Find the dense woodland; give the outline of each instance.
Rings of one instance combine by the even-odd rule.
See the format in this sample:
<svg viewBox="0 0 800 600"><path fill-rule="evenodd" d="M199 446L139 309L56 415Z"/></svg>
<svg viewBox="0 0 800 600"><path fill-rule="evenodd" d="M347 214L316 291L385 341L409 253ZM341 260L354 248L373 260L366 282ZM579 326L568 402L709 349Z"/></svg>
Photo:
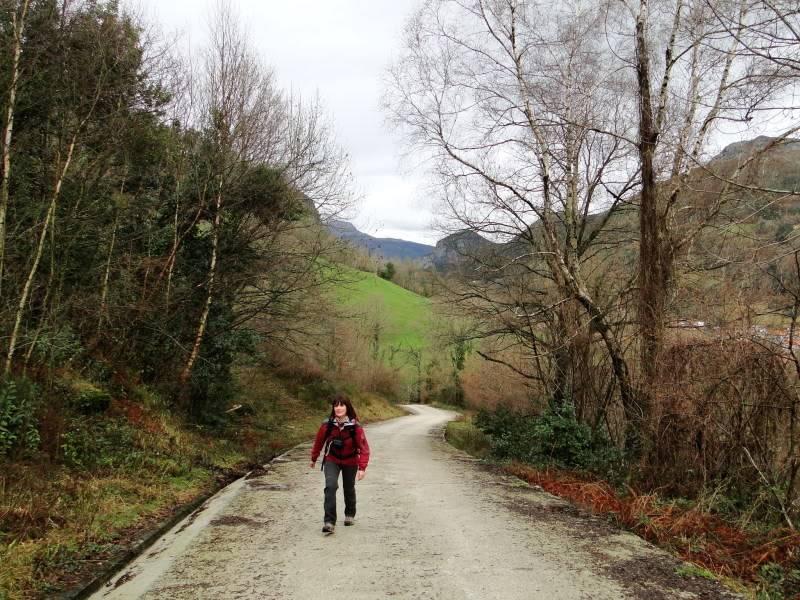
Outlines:
<svg viewBox="0 0 800 600"><path fill-rule="evenodd" d="M0 88L2 92L2 179L0 183L0 550L0 597L36 597L62 589L93 571L97 558L113 556L140 527L222 484L250 463L270 456L300 435L272 426L288 412L297 420L315 421L329 388L314 358L327 352L335 322L319 290L342 277L329 266L341 246L327 233L323 222L349 207L353 199L349 169L318 100L296 97L279 88L269 67L255 54L232 7L222 2L210 12L206 46L186 55L176 40L115 1L8 0L0 4ZM284 368L284 380L269 379Z"/></svg>
<svg viewBox="0 0 800 600"><path fill-rule="evenodd" d="M347 167L317 104L292 97L277 87L271 73L253 54L232 16L223 10L215 14L209 46L191 63L113 2L65 3L35 0L8 4L2 15L4 114L2 201L0 219L1 322L6 386L17 377L38 376L64 367L94 370L103 378L137 379L162 389L179 407L198 416L225 408L233 356L269 339L289 347L302 327L307 296L326 279L321 260L328 243L318 230L319 218L342 209L349 200Z"/></svg>
<svg viewBox="0 0 800 600"><path fill-rule="evenodd" d="M115 1L2 0L0 19L0 111L2 163L0 203L0 464L7 468L0 491L0 559L8 560L17 541L50 535L59 501L89 504L94 478L126 468L184 478L184 462L214 469L212 448L247 430L237 419L263 420L260 406L245 403L243 387L279 390L262 403L274 410L277 396L313 406L339 383L394 399L444 402L481 410L477 419L497 458L594 474L623 489L690 500L743 526L780 533L783 546L759 560L781 572L780 594L800 584L796 527L800 512L800 358L796 343L800 301L800 214L797 100L800 12L792 0L653 0L538 4L508 0L430 0L408 20L401 54L389 71L385 111L431 168L445 217L458 232L443 255L448 264L381 263L344 248L324 225L354 204L349 170L319 103L287 94L252 49L226 4L211 13L208 46L190 56ZM431 343L386 345L386 315L332 309L322 291L358 280L357 270L376 273L432 300L436 316ZM31 581L63 566L64 553L91 554L93 512L79 545L50 542L19 563ZM0 587L33 598L44 589L0 578ZM38 492L26 472L59 473ZM770 135L718 153L730 137L751 138ZM112 453L129 444L138 453L121 460ZM23 502L11 488L32 485Z"/></svg>

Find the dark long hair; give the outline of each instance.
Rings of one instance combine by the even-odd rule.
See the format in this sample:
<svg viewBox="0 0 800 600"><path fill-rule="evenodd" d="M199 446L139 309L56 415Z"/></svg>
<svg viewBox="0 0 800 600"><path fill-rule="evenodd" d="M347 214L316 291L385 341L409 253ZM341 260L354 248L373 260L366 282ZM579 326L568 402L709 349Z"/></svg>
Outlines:
<svg viewBox="0 0 800 600"><path fill-rule="evenodd" d="M345 405L347 411L347 415L350 420L357 420L357 414L348 396L342 393L332 395L330 398L331 408L330 418L332 419L336 417L333 409L335 405L340 403Z"/></svg>

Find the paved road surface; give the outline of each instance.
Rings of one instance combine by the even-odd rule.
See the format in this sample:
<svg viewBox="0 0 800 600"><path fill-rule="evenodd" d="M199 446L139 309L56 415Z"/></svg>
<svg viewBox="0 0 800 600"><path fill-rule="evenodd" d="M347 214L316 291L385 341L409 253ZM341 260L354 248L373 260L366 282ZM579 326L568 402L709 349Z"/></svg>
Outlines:
<svg viewBox="0 0 800 600"><path fill-rule="evenodd" d="M332 537L321 535L323 476L308 468L309 444L299 446L270 466L266 475L235 483L178 526L93 597L99 599L309 599L374 600L380 598L417 599L511 599L728 598L718 583L675 575L676 561L633 535L619 532L598 519L583 516L558 499L498 472L450 447L442 439L442 425L455 415L430 407L414 406L413 415L366 427L373 454L366 478L357 484L358 510L356 526L342 527L343 501L339 490L340 523Z"/></svg>

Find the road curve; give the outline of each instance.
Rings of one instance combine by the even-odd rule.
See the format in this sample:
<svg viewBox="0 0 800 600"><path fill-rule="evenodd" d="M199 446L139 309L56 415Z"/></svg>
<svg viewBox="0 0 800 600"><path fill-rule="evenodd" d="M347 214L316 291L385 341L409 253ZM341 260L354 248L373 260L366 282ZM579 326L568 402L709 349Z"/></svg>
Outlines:
<svg viewBox="0 0 800 600"><path fill-rule="evenodd" d="M321 535L323 478L319 470L308 470L309 444L298 446L277 462L270 464L266 475L235 483L178 526L92 598L106 600L148 599L315 599L372 600L379 598L426 599L515 599L724 598L733 597L715 582L676 575L677 561L635 536L618 531L598 519L580 515L566 503L487 466L448 446L441 437L442 425L456 415L427 406L412 406L413 415L366 427L373 456L365 479L357 484L358 513L355 527L341 527L343 503L339 490L340 523L332 537Z"/></svg>

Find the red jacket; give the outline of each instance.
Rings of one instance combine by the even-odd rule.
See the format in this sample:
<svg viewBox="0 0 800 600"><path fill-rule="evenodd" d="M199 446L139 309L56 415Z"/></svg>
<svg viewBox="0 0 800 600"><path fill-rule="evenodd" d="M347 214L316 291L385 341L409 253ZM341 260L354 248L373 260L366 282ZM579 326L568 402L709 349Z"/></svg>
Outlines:
<svg viewBox="0 0 800 600"><path fill-rule="evenodd" d="M359 470L366 470L369 461L370 451L363 427L356 421L348 421L342 425L334 424L330 429L330 435L326 441L326 437L331 419L322 423L314 441L311 453L311 461L316 462L321 453L325 451L324 460L347 466L358 466ZM355 441L352 432L355 427ZM341 440L341 446L338 446L338 440Z"/></svg>

